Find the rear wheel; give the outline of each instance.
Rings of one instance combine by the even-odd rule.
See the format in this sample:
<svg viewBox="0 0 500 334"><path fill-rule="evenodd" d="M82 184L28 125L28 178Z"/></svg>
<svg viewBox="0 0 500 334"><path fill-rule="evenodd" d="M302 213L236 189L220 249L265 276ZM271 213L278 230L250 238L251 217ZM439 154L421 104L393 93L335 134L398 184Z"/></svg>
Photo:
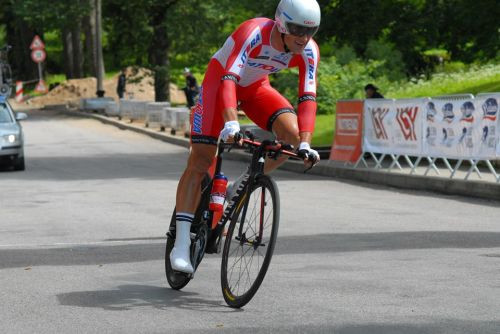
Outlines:
<svg viewBox="0 0 500 334"><path fill-rule="evenodd" d="M255 182L247 193L241 198L244 202L231 219L226 238L222 257L221 282L223 295L226 302L231 307L240 308L249 302L258 290L267 272L273 253L276 241L279 223L279 196L276 184L268 177L262 174Z"/></svg>

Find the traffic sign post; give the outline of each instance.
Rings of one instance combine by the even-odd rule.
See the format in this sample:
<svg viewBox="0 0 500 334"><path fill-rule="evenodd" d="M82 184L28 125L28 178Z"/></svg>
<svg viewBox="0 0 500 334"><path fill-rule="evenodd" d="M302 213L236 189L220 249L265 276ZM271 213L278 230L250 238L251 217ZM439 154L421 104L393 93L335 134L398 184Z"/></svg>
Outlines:
<svg viewBox="0 0 500 334"><path fill-rule="evenodd" d="M35 89L36 92L43 93L47 93L48 89L47 90L47 86L44 80L40 79L40 80L36 86Z"/></svg>
<svg viewBox="0 0 500 334"><path fill-rule="evenodd" d="M38 50L34 50L31 52L31 56L32 60L36 63L40 63L46 60L46 52L42 49L36 49Z"/></svg>
<svg viewBox="0 0 500 334"><path fill-rule="evenodd" d="M41 50L45 49L45 45L38 35L35 35L34 39L33 39L31 44L30 45L30 49L33 50Z"/></svg>
<svg viewBox="0 0 500 334"><path fill-rule="evenodd" d="M38 64L39 78L39 82L34 90L41 93L45 93L48 91L45 83L43 79L42 67L41 63L45 61L46 58L45 45L39 36L36 34L30 46L31 51L31 57L34 62Z"/></svg>

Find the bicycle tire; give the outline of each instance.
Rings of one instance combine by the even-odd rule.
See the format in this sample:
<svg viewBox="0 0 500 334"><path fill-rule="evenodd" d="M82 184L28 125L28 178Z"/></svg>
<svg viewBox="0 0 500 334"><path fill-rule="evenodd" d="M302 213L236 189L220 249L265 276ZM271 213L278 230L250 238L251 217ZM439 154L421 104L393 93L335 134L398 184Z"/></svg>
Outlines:
<svg viewBox="0 0 500 334"><path fill-rule="evenodd" d="M272 257L276 241L279 224L279 216L280 206L278 189L276 184L272 179L265 175L261 175L255 180L254 184L250 186L245 196L241 196L236 212L233 215L227 233L222 256L221 275L221 285L224 298L229 307L240 308L247 304L253 297L261 285L266 274ZM248 288L244 288L240 292L241 267L244 260L246 266L249 263L243 259L249 251L253 248L250 263L250 267L252 266L255 253L260 256L259 247L266 247L261 267L257 259L258 272L253 280L250 276L250 270L246 267L246 274L248 277ZM260 224L263 220L263 232L270 227L269 238L263 239L263 245L259 245L253 244L246 234L248 232L257 234L257 227L256 223ZM233 270L238 261L231 266L233 261L229 259L235 251L239 253L240 249L242 256L239 261L240 270L238 282L234 282L233 277ZM247 211L256 211L256 206L252 197L261 201L258 217L254 212ZM237 239L240 232L240 228L245 231L243 238ZM245 221L241 224L241 215L246 211ZM266 196L268 201L262 204L262 199L266 200ZM273 213L268 213L271 208ZM268 202L272 203L270 208ZM268 221L269 217L271 220L270 224ZM244 204L240 204L243 200Z"/></svg>

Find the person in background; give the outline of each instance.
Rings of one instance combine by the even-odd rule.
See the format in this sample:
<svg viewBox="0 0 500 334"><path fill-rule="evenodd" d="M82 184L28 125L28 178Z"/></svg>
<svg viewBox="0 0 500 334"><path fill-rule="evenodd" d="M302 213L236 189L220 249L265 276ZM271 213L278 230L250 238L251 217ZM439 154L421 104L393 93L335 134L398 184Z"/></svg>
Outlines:
<svg viewBox="0 0 500 334"><path fill-rule="evenodd" d="M367 99L372 98L384 98L384 96L378 92L378 88L372 84L368 84L364 87L365 93L365 95Z"/></svg>
<svg viewBox="0 0 500 334"><path fill-rule="evenodd" d="M122 69L121 73L118 78L117 89L117 93L120 99L123 99L124 94L126 90L126 73L125 75L126 69Z"/></svg>
<svg viewBox="0 0 500 334"><path fill-rule="evenodd" d="M184 91L186 96L187 104L189 108L193 107L195 104L194 102L196 97L199 92L199 87L198 87L196 79L191 72L189 68L185 68L184 71L184 75L186 79L186 87L183 88Z"/></svg>

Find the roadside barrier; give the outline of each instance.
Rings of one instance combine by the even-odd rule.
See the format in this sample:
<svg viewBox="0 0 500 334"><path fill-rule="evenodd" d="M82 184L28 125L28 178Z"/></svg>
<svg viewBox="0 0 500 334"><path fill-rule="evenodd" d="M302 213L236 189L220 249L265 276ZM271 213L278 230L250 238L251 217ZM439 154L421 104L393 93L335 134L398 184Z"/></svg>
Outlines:
<svg viewBox="0 0 500 334"><path fill-rule="evenodd" d="M185 107L170 107L166 109L169 111L170 115L171 124L170 125L172 129L170 133L174 134L178 131L188 133L190 129L190 110Z"/></svg>
<svg viewBox="0 0 500 334"><path fill-rule="evenodd" d="M357 101L339 101L340 112L337 116L337 131L332 148L331 160L341 161L345 166L389 171L396 171L412 174L422 173L428 177L431 173L453 179L461 178L468 181L475 174L479 179L500 183L500 171L498 164L500 157L500 120L498 107L500 99L500 93L484 93L475 97L469 94L415 99L369 99L364 101L363 108L362 126L349 120L349 112L344 112L346 103L352 109ZM359 144L358 134L362 128L362 148L358 156L357 144ZM356 138L354 143L346 146L345 141L348 136ZM438 168L438 163L445 168Z"/></svg>
<svg viewBox="0 0 500 334"><path fill-rule="evenodd" d="M102 113L105 113L107 106L112 103L115 103L113 99L109 97L105 97L101 98L89 98L81 99L80 102L80 109L90 111L94 111Z"/></svg>
<svg viewBox="0 0 500 334"><path fill-rule="evenodd" d="M151 127L158 126L161 130L165 130L165 125L162 126L162 122L163 124L167 123L166 119L167 117L167 108L171 106L169 102L152 102L147 104L146 109L146 116L145 127ZM170 122L168 121L168 127L170 127Z"/></svg>
<svg viewBox="0 0 500 334"><path fill-rule="evenodd" d="M16 90L15 101L18 102L22 102L23 100L23 82L21 81L17 81L16 84Z"/></svg>

